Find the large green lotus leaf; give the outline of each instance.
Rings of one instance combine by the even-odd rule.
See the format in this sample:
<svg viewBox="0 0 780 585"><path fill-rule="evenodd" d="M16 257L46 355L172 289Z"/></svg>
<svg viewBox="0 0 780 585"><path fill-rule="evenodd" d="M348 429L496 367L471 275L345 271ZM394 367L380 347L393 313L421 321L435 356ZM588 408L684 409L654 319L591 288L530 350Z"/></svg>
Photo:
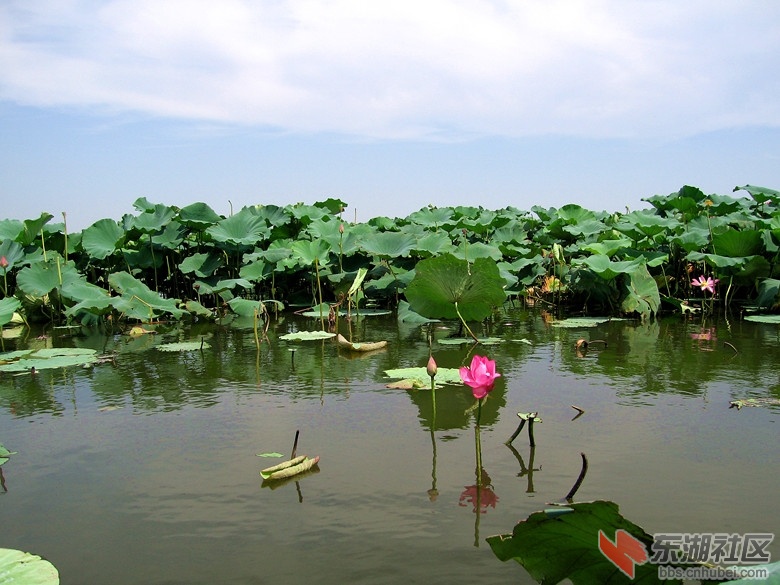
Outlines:
<svg viewBox="0 0 780 585"><path fill-rule="evenodd" d="M23 221L23 230L17 237L16 241L22 245L27 246L32 244L41 238L41 232L46 224L54 217L49 212L43 212L39 218L35 219L28 219Z"/></svg>
<svg viewBox="0 0 780 585"><path fill-rule="evenodd" d="M182 224L177 221L170 221L159 234L152 236L152 242L156 245L172 250L178 248L184 240L186 236L186 229Z"/></svg>
<svg viewBox="0 0 780 585"><path fill-rule="evenodd" d="M151 318L149 314L150 309L158 312L169 313L177 319L184 314L183 310L178 308L178 299L164 299L156 292L149 289L145 284L126 272L119 272L109 275L109 284L124 297L121 311L129 316L132 314L134 318ZM139 300L147 308L145 317L139 317L138 304L135 302Z"/></svg>
<svg viewBox="0 0 780 585"><path fill-rule="evenodd" d="M109 219L101 219L91 225L82 232L82 246L90 257L101 260L109 256L121 248L125 238L125 231L118 225L116 221Z"/></svg>
<svg viewBox="0 0 780 585"><path fill-rule="evenodd" d="M263 218L269 226L277 227L285 225L292 221L292 214L288 212L285 208L274 205L257 205L253 207L257 216Z"/></svg>
<svg viewBox="0 0 780 585"><path fill-rule="evenodd" d="M67 317L74 317L84 311L96 315L100 315L111 312L115 307L115 302L119 299L106 295L99 297L97 296L83 299L64 311Z"/></svg>
<svg viewBox="0 0 780 585"><path fill-rule="evenodd" d="M261 312L263 304L261 301L255 301L236 297L227 302L233 312L244 317L254 317L256 311Z"/></svg>
<svg viewBox="0 0 780 585"><path fill-rule="evenodd" d="M65 284L85 279L76 269L73 261L66 262L57 254L53 255L49 253L50 260L43 262L37 262L21 270L17 275L17 285L24 293L36 297L42 297Z"/></svg>
<svg viewBox="0 0 780 585"><path fill-rule="evenodd" d="M255 215L250 209L245 207L236 214L221 220L216 224L206 229L206 233L210 235L217 242L241 245L254 245L270 236L270 230L263 219Z"/></svg>
<svg viewBox="0 0 780 585"><path fill-rule="evenodd" d="M775 324L780 324L780 315L773 314L771 315L750 315L745 317L745 320L762 323Z"/></svg>
<svg viewBox="0 0 780 585"><path fill-rule="evenodd" d="M763 243L761 231L755 230L738 230L730 229L722 233L713 235L713 248L719 255L731 257L742 257L755 255L763 252Z"/></svg>
<svg viewBox="0 0 780 585"><path fill-rule="evenodd" d="M624 313L629 313L638 312L644 320L645 319L656 313L660 306L660 295L657 284L648 271L646 266L642 265L629 273L629 281L627 285L628 294L623 300L621 308Z"/></svg>
<svg viewBox="0 0 780 585"><path fill-rule="evenodd" d="M316 260L319 265L327 264L329 254L331 250L331 246L324 240L319 239L314 241L308 240L300 240L293 242L291 248L293 257L297 259L298 264L302 266L313 266Z"/></svg>
<svg viewBox="0 0 780 585"><path fill-rule="evenodd" d="M504 289L505 281L501 276L495 261L485 258L479 258L472 263L460 260L449 254L423 260L416 265L414 277L405 291L406 296L412 310L427 318L458 318L457 306L464 320L480 321L490 315L494 307L499 306L507 299Z"/></svg>
<svg viewBox="0 0 780 585"><path fill-rule="evenodd" d="M713 266L723 269L727 269L732 273L737 271L748 262L749 259L745 257L731 257L718 254L713 254L697 252L690 252L685 256L685 260L692 262L699 262L703 261Z"/></svg>
<svg viewBox="0 0 780 585"><path fill-rule="evenodd" d="M581 247L581 250L597 255L602 255L608 257L614 256L617 252L623 248L631 248L633 241L627 238L622 238L614 240L608 239L597 242L588 243Z"/></svg>
<svg viewBox="0 0 780 585"><path fill-rule="evenodd" d="M412 213L406 218L411 222L427 227L431 227L436 228L451 223L453 212L451 208L446 208L428 207Z"/></svg>
<svg viewBox="0 0 780 585"><path fill-rule="evenodd" d="M336 215L343 213L347 207L347 203L342 200L334 198L328 198L327 200L315 202L313 206L324 209L330 212L331 214Z"/></svg>
<svg viewBox="0 0 780 585"><path fill-rule="evenodd" d="M139 197L134 201L133 206L136 209L141 212L150 212L154 211L156 204L152 203L145 197Z"/></svg>
<svg viewBox="0 0 780 585"><path fill-rule="evenodd" d="M204 228L215 224L222 219L212 208L205 203L201 202L196 202L179 210L179 220L184 224L191 227L200 228Z"/></svg>
<svg viewBox="0 0 780 585"><path fill-rule="evenodd" d="M0 268L0 269L4 274L13 269L16 264L24 260L25 256L23 247L17 242L10 239L5 239L0 245L0 257L5 257L6 261L9 264L4 268Z"/></svg>
<svg viewBox="0 0 780 585"><path fill-rule="evenodd" d="M636 230L647 236L654 236L661 233L667 233L671 234L675 233L675 229L681 226L680 222L676 219L671 217L665 217L658 215L646 210L641 210L624 215L616 228L623 232L624 230L622 226L629 225Z"/></svg>
<svg viewBox="0 0 780 585"><path fill-rule="evenodd" d="M183 274L193 273L197 276L203 278L211 276L216 270L224 264L223 255L215 251L207 253L196 253L184 259L179 265L179 269Z"/></svg>
<svg viewBox="0 0 780 585"><path fill-rule="evenodd" d="M566 579L577 585L658 584L658 566L650 563L635 565L635 576L631 581L599 550L599 531L603 531L606 537L615 543L617 530L624 530L643 543L649 557L653 537L637 525L620 515L618 505L609 501L592 502L572 504L565 508L555 508L533 513L515 526L512 534L491 536L486 539L496 557L503 561L514 560L524 567L535 580L544 585L554 585ZM664 583L681 583L670 581Z"/></svg>
<svg viewBox="0 0 780 585"><path fill-rule="evenodd" d="M273 265L262 260L258 259L248 264L242 266L239 272L239 276L243 279L253 282L258 282L273 274Z"/></svg>
<svg viewBox="0 0 780 585"><path fill-rule="evenodd" d="M159 231L173 219L176 213L174 208L161 204L157 204L151 209L145 211L134 218L132 222L133 227L145 233L151 233Z"/></svg>
<svg viewBox="0 0 780 585"><path fill-rule="evenodd" d="M9 240L14 241L18 239L24 228L24 223L20 220L8 219L0 220L0 241L5 241Z"/></svg>
<svg viewBox="0 0 780 585"><path fill-rule="evenodd" d="M496 246L480 242L476 242L468 245L464 250L463 246L458 247L457 250L452 253L453 256L462 260L472 261L478 258L490 258L497 262L503 259L503 255L499 248Z"/></svg>
<svg viewBox="0 0 780 585"><path fill-rule="evenodd" d="M37 350L31 353L14 361L0 365L0 371L9 372L19 372L30 371L32 367L38 370L50 369L80 365L86 365L97 361L96 351L92 349L82 348L49 348Z"/></svg>
<svg viewBox="0 0 780 585"><path fill-rule="evenodd" d="M12 320L14 313L21 307L21 303L16 297L7 297L0 300L0 327L4 326Z"/></svg>
<svg viewBox="0 0 780 585"><path fill-rule="evenodd" d="M708 228L695 228L690 226L685 232L671 238L671 242L677 245L687 252L698 251L703 249L709 245L710 241L710 234Z"/></svg>
<svg viewBox="0 0 780 585"><path fill-rule="evenodd" d="M644 259L640 258L630 261L612 261L609 257L602 255L592 255L580 260L575 261L586 266L605 280L612 280L619 274L632 272L641 266L644 266Z"/></svg>
<svg viewBox="0 0 780 585"><path fill-rule="evenodd" d="M400 299L397 311L397 318L399 322L411 324L422 324L439 321L436 319L429 319L411 310L408 302Z"/></svg>
<svg viewBox="0 0 780 585"><path fill-rule="evenodd" d="M313 221L329 215L328 210L311 205L301 204L297 204L287 209L295 218L299 220L305 225L307 225Z"/></svg>
<svg viewBox="0 0 780 585"><path fill-rule="evenodd" d="M17 550L1 548L0 553L0 574L3 578L5 583L17 583L21 585L56 585L60 583L58 570L49 562L39 556Z"/></svg>
<svg viewBox="0 0 780 585"><path fill-rule="evenodd" d="M756 306L763 308L769 308L774 306L778 302L778 298L780 295L780 279L765 278L758 283L758 295L755 302Z"/></svg>
<svg viewBox="0 0 780 585"><path fill-rule="evenodd" d="M377 232L377 233L366 235L361 244L361 248L369 254L390 258L404 257L408 257L413 249L417 248L417 240L413 235L403 232Z"/></svg>
<svg viewBox="0 0 780 585"><path fill-rule="evenodd" d="M748 192L754 200L760 203L764 203L768 201L771 201L775 203L780 203L780 191L752 185L747 185L740 187L734 187L733 191L744 190Z"/></svg>
<svg viewBox="0 0 780 585"><path fill-rule="evenodd" d="M64 283L61 289L61 295L65 298L82 305L79 309L86 309L92 302L90 312L94 312L99 314L105 312L111 305L112 298L110 296L109 292L95 285L90 283L82 276L80 279ZM70 314L75 314L72 310Z"/></svg>
<svg viewBox="0 0 780 585"><path fill-rule="evenodd" d="M589 238L604 233L607 229L606 225L601 221L594 219L589 219L575 224L563 226L564 231L574 236Z"/></svg>

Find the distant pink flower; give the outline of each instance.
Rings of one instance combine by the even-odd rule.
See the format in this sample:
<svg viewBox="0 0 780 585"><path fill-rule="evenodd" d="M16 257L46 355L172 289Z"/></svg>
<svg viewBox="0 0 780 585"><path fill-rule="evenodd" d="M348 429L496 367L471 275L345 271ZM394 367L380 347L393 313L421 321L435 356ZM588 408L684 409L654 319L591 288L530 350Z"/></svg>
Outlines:
<svg viewBox="0 0 780 585"><path fill-rule="evenodd" d="M9 263L6 257L5 256L1 256L0 259L0 268L6 269L9 265Z"/></svg>
<svg viewBox="0 0 780 585"><path fill-rule="evenodd" d="M464 383L472 388L472 393L477 400L481 400L493 389L495 381L501 375L495 372L495 361L483 356L475 355L472 359L470 367L461 367L459 370L460 377Z"/></svg>
<svg viewBox="0 0 780 585"><path fill-rule="evenodd" d="M719 279L714 279L710 277L705 278L703 274L700 278L694 278L691 282L692 285L698 287L703 291L708 291L714 294L715 290L715 286L719 281Z"/></svg>

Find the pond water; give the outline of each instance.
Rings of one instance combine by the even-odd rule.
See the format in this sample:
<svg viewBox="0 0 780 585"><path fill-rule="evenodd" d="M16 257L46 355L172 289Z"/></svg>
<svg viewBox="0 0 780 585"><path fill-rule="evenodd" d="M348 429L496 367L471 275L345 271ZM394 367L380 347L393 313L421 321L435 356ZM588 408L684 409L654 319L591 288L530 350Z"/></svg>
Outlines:
<svg viewBox="0 0 780 585"><path fill-rule="evenodd" d="M288 315L271 322L270 341L256 350L252 328L243 323L157 326L157 334L133 337L82 332L72 337L51 330L47 339L5 340L5 348L76 346L117 353L114 363L40 371L35 376L0 374L0 442L16 454L4 465L0 495L0 547L29 551L47 558L59 569L62 584L219 584L472 583L533 583L521 565L497 560L484 538L511 531L516 523L568 493L580 471L582 451L590 466L575 501L613 500L623 515L649 532L776 532L778 528L778 407L729 409L730 399L780 396L780 328L743 321L667 318L649 323L613 321L586 328L556 328L542 311L508 307L484 333L506 340L489 348L439 344L455 330L439 324L434 330L433 354L440 367L459 367L475 352L495 359L502 375L481 412L481 461L493 490L481 500L482 514L474 511L475 459L474 400L467 386L445 386L437 390L435 420L431 390L387 389L386 369L426 366L429 348L424 327L398 324L393 317L370 317L353 324L354 339L388 339L388 348L372 354L352 354L330 341L292 343L277 339L286 332L319 328L319 321ZM319 471L274 487L264 486L258 470L280 461L256 456L274 451L290 456L296 430L300 430L298 454L320 455ZM516 412L538 411L543 423L534 425L536 447L531 449L526 431L506 446L519 421ZM153 348L163 342L205 339L204 350L170 353ZM578 353L574 346L578 338L607 340ZM772 561L780 560L780 542L771 543ZM572 404L585 410L579 418Z"/></svg>

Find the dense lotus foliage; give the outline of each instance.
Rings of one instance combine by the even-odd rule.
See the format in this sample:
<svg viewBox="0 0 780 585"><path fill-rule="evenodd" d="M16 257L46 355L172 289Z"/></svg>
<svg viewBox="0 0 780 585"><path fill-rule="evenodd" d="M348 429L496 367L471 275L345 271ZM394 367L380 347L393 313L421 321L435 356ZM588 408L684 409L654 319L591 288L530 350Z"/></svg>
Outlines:
<svg viewBox="0 0 780 585"><path fill-rule="evenodd" d="M495 306L509 295L589 314L651 316L661 310L721 310L738 303L770 308L777 302L780 285L775 273L780 245L780 192L750 185L734 189L744 196L708 195L689 185L670 195L646 198L648 209L622 212L591 211L578 205L546 208L488 210L481 207L426 207L404 218L375 217L366 223L350 223L342 218L346 203L335 199L308 205L254 205L223 218L202 202L180 208L138 199L133 206L139 211L116 220L101 219L79 233L68 233L65 213L58 224L49 212L34 220L0 220L0 326L16 316L28 320L93 324L108 322L256 315L280 307L400 308L409 316L407 290L412 298L411 309L427 317L452 317L447 301L460 302L467 319L484 319L486 302ZM425 271L439 280L415 279L419 262L440 259ZM713 282L712 290L692 282Z"/></svg>

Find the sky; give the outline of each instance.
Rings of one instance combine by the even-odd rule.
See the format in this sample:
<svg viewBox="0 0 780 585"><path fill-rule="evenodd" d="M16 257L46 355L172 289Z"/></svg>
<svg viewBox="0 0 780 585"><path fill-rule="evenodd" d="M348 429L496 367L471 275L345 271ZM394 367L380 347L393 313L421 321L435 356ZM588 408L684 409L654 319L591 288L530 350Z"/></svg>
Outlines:
<svg viewBox="0 0 780 585"><path fill-rule="evenodd" d="M1 0L0 19L0 219L31 219L47 211L76 231L102 218L121 219L139 198L180 207L202 201L224 216L247 205L310 203L336 197L348 203L344 219L362 221L379 216L404 217L425 206L475 205L489 209L555 207L575 203L592 210L623 211L649 206L642 199L693 185L708 193L731 194L734 187L750 184L780 189L780 2L759 0L392 0Z"/></svg>

